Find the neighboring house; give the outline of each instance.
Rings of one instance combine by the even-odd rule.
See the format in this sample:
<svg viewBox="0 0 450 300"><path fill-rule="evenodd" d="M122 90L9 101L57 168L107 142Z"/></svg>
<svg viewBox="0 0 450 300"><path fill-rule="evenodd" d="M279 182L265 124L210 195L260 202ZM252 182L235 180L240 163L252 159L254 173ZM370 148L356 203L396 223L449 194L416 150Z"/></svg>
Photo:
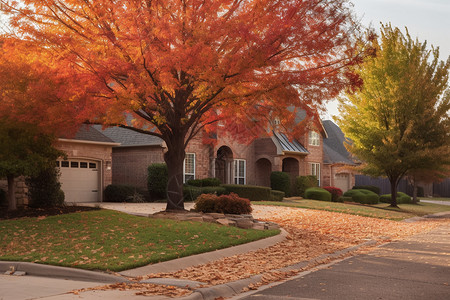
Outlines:
<svg viewBox="0 0 450 300"><path fill-rule="evenodd" d="M332 186L340 188L344 193L355 185L355 176L356 172L351 169L357 164L352 159L350 154L345 147L346 139L343 132L341 130L335 123L329 120L324 120L323 125L328 135L328 136L324 141L323 152L324 150L324 157L323 164L324 162L323 175L323 186Z"/></svg>

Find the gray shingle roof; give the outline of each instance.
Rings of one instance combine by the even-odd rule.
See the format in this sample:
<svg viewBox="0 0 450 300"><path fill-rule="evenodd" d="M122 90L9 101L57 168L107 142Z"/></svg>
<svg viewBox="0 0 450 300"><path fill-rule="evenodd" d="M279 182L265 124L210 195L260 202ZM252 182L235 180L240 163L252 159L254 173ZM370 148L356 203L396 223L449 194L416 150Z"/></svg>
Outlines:
<svg viewBox="0 0 450 300"><path fill-rule="evenodd" d="M323 125L329 137L323 139L324 147L323 146L324 154L324 163L340 163L354 165L355 163L351 158L350 154L347 150L344 145L347 141L344 134L338 126L333 122L329 120L323 121Z"/></svg>
<svg viewBox="0 0 450 300"><path fill-rule="evenodd" d="M78 131L73 139L76 140L85 141L102 142L109 143L113 143L116 141L114 141L108 137L103 134L95 128L91 126L87 125L82 125Z"/></svg>
<svg viewBox="0 0 450 300"><path fill-rule="evenodd" d="M94 128L113 141L121 144L121 146L149 146L162 145L163 140L159 138L154 136L141 133L129 129L118 127L108 127L103 130L101 125L93 125Z"/></svg>
<svg viewBox="0 0 450 300"><path fill-rule="evenodd" d="M274 136L277 141L280 145L283 151L296 152L300 153L309 154L308 150L301 145L298 141L294 139L291 142L285 134L282 133L274 132Z"/></svg>

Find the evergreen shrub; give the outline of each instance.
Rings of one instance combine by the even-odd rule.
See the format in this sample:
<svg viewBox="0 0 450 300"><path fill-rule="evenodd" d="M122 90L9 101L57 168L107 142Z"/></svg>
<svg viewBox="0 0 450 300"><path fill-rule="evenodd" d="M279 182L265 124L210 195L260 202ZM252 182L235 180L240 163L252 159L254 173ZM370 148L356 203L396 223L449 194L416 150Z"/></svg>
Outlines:
<svg viewBox="0 0 450 300"><path fill-rule="evenodd" d="M25 181L28 188L28 196L31 207L48 207L63 206L64 204L65 197L64 193L61 189L61 185L59 181L60 173L59 169L55 165L44 170L33 176L28 177ZM80 199L81 201L84 199Z"/></svg>
<svg viewBox="0 0 450 300"><path fill-rule="evenodd" d="M344 193L343 196L347 197L351 197L353 202L364 204L377 204L379 201L379 196L375 193L373 191L362 189L353 189Z"/></svg>
<svg viewBox="0 0 450 300"><path fill-rule="evenodd" d="M285 193L281 191L275 190L271 190L271 199L269 200L274 201L279 201L279 202L283 201L284 196L285 198Z"/></svg>
<svg viewBox="0 0 450 300"><path fill-rule="evenodd" d="M371 191L377 194L378 195L380 195L380 188L378 186L368 185L358 185L360 186L355 186L351 189L362 189Z"/></svg>
<svg viewBox="0 0 450 300"><path fill-rule="evenodd" d="M227 193L234 193L238 195L243 198L249 199L251 201L270 201L271 197L271 189L268 187L257 186L247 185L225 184L221 185L226 189Z"/></svg>
<svg viewBox="0 0 450 300"><path fill-rule="evenodd" d="M310 175L306 176L298 176L295 181L294 192L293 191L294 196L296 196L305 197L305 193L306 189L313 187L318 187L318 182L316 176Z"/></svg>
<svg viewBox="0 0 450 300"><path fill-rule="evenodd" d="M151 198L153 200L165 199L167 197L168 171L166 163L154 163L149 166L148 169L147 187Z"/></svg>
<svg viewBox="0 0 450 300"><path fill-rule="evenodd" d="M227 194L227 190L224 187L220 186L209 186L201 187L188 185L184 185L183 188L183 195L184 201L189 202L195 201L201 194L211 194L220 195Z"/></svg>
<svg viewBox="0 0 450 300"><path fill-rule="evenodd" d="M271 173L270 178L271 188L274 190L281 191L285 193L285 195L289 195L291 187L290 186L290 175L284 172L275 171Z"/></svg>
<svg viewBox="0 0 450 300"><path fill-rule="evenodd" d="M397 204L412 204L412 197L402 192L397 192ZM380 202L385 203L391 203L391 194L385 194L380 196Z"/></svg>
<svg viewBox="0 0 450 300"><path fill-rule="evenodd" d="M312 187L305 190L305 198L308 199L324 201L330 201L332 200L332 196L331 193L324 189L317 187Z"/></svg>
<svg viewBox="0 0 450 300"><path fill-rule="evenodd" d="M341 189L336 187L327 186L322 188L324 189L331 193L332 197L332 202L338 202L339 198L341 197L343 193Z"/></svg>
<svg viewBox="0 0 450 300"><path fill-rule="evenodd" d="M211 187L220 186L221 184L221 183L220 179L216 178L206 178L202 179L196 179L188 180L187 183L188 185L200 187Z"/></svg>
<svg viewBox="0 0 450 300"><path fill-rule="evenodd" d="M107 202L133 202L132 200L135 195L136 192L136 188L130 185L111 184L106 187L104 191L104 201Z"/></svg>

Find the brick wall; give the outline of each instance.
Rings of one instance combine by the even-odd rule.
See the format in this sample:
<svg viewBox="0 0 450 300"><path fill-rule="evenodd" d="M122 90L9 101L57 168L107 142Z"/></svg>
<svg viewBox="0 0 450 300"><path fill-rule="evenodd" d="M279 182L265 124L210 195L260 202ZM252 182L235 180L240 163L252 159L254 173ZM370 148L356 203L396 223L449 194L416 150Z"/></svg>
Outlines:
<svg viewBox="0 0 450 300"><path fill-rule="evenodd" d="M15 178L15 196L17 203L18 206L20 206L29 204L28 197L27 192L28 194L28 189L25 183L25 179L23 176L19 176L21 177ZM8 190L8 185L6 180L0 180L0 189L4 190L6 193Z"/></svg>
<svg viewBox="0 0 450 300"><path fill-rule="evenodd" d="M125 184L134 186L147 191L147 186L148 166L153 163L160 163L164 162L163 151L165 149L160 146L144 146L140 147L114 147L112 153L112 184Z"/></svg>

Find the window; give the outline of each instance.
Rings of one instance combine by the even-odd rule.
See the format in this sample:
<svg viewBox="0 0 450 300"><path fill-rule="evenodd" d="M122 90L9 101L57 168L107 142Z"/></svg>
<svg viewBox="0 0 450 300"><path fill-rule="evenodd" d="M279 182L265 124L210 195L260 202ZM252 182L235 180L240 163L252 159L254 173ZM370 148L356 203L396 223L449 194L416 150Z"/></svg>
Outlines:
<svg viewBox="0 0 450 300"><path fill-rule="evenodd" d="M234 183L237 184L242 184L242 185L246 184L246 161L242 159L237 159L235 160L234 161Z"/></svg>
<svg viewBox="0 0 450 300"><path fill-rule="evenodd" d="M61 163L61 167L65 168L63 167L69 167L69 161L62 161Z"/></svg>
<svg viewBox="0 0 450 300"><path fill-rule="evenodd" d="M318 181L318 185L320 186L321 185L320 178L320 163L310 163L311 169L311 175L317 176L316 177Z"/></svg>
<svg viewBox="0 0 450 300"><path fill-rule="evenodd" d="M73 161L72 160L70 164L71 168L78 168L79 166L79 162Z"/></svg>
<svg viewBox="0 0 450 300"><path fill-rule="evenodd" d="M80 162L80 168L88 168L88 163L86 162Z"/></svg>
<svg viewBox="0 0 450 300"><path fill-rule="evenodd" d="M89 166L89 168L92 169L96 169L97 168L97 164L95 163L91 163L90 161Z"/></svg>
<svg viewBox="0 0 450 300"><path fill-rule="evenodd" d="M318 133L314 131L309 131L309 145L315 146L319 146L320 144L320 137L319 133Z"/></svg>
<svg viewBox="0 0 450 300"><path fill-rule="evenodd" d="M185 159L184 162L184 168L183 172L184 174L183 178L185 184L188 180L195 179L195 153L186 153Z"/></svg>

